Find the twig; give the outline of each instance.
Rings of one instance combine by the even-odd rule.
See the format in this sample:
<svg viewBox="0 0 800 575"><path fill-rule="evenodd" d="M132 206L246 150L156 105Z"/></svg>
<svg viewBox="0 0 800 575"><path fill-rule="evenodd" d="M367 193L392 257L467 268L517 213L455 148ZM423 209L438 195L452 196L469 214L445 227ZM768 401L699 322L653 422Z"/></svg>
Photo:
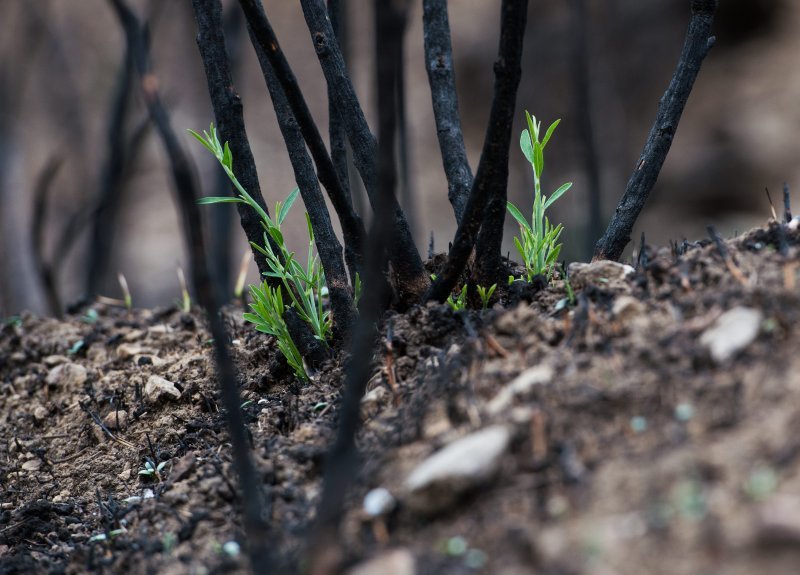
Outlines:
<svg viewBox="0 0 800 575"><path fill-rule="evenodd" d="M444 169L448 184L448 197L454 211L457 223L461 225L469 194L473 184L473 175L467 158L458 106L450 30L446 0L423 0L423 27L426 67L431 91L433 108L438 140Z"/></svg>
<svg viewBox="0 0 800 575"><path fill-rule="evenodd" d="M255 37L252 37L253 42L267 87L269 91L296 180L314 231L316 244L329 292L334 323L334 342L341 343L346 340L352 326L356 312L351 291L348 284L347 273L342 255L342 247L335 234L311 159L308 154L301 130L290 107L285 94L266 55ZM343 207L357 223L355 233L359 234L363 232L363 227L349 205ZM359 245L362 243L360 238L350 238ZM356 261L354 267L359 267Z"/></svg>
<svg viewBox="0 0 800 575"><path fill-rule="evenodd" d="M240 407L241 400L236 382L235 370L227 345L227 334L219 312L219 307L206 261L197 188L187 155L171 128L168 114L161 102L157 88L158 83L150 68L148 51L143 28L134 14L123 0L110 0L135 55L134 60L140 81L140 87L149 112L165 147L171 166L175 192L181 212L190 265L191 276L200 305L205 308L214 345L218 378L232 445L233 459L242 493L242 500L248 502L244 507L244 524L252 567L258 573L273 572L273 557L267 545L269 530L264 518L268 516L260 482L249 454L247 433Z"/></svg>
<svg viewBox="0 0 800 575"><path fill-rule="evenodd" d="M235 159L234 172L239 182L262 208L269 213L261 191L256 169L243 118L243 108L240 96L236 93L226 52L225 40L223 34L222 12L220 0L192 0L198 28L197 43L204 66L208 88L221 142L227 142ZM264 240L264 232L256 212L246 204L236 203L242 227L249 242L261 245ZM261 275L269 271L265 257L252 247L253 254ZM272 286L280 286L280 279L265 277Z"/></svg>
<svg viewBox="0 0 800 575"><path fill-rule="evenodd" d="M572 75L575 97L574 104L578 128L580 133L581 158L587 180L588 206L588 221L585 229L586 239L586 255L592 253L594 244L602 233L602 196L599 161L594 131L592 97L590 76L589 21L589 12L587 8L587 0L572 0L572 16L573 24L571 34Z"/></svg>
<svg viewBox="0 0 800 575"><path fill-rule="evenodd" d="M301 0L304 15L329 89L338 104L337 108L352 149L354 162L364 183L373 211L377 210L376 203L378 196L376 173L377 148L375 139L370 131L347 70L324 5L323 0ZM395 279L395 289L401 308L418 302L428 288L430 283L415 245L408 222L393 192L391 197L384 198L392 208L392 240L387 247ZM240 0L243 4L254 0Z"/></svg>
<svg viewBox="0 0 800 575"><path fill-rule="evenodd" d="M31 244L37 270L51 313L56 316L60 316L62 309L56 280L57 272L57 266L53 264L64 257L63 251L59 251L53 262L48 261L44 253L44 233L48 198L52 185L63 163L63 159L58 156L53 156L47 162L37 177L33 192L33 213L31 229ZM65 250L67 246L59 245L59 250Z"/></svg>
<svg viewBox="0 0 800 575"><path fill-rule="evenodd" d="M718 0L691 0L691 18L680 58L669 86L660 101L657 115L635 169L628 182L625 191L603 236L596 244L592 260L610 259L618 260L629 241L632 229L657 179L670 147L684 108L702 63L715 41L710 32Z"/></svg>
<svg viewBox="0 0 800 575"><path fill-rule="evenodd" d="M137 448L132 444L114 435L103 423L97 414L88 408L84 403L79 401L79 406L100 428L109 438L129 448L133 449Z"/></svg>
<svg viewBox="0 0 800 575"><path fill-rule="evenodd" d="M325 188L342 226L346 250L356 269L360 268L363 249L364 228L360 220L353 210L349 199L343 188L318 128L307 105L295 76L281 49L274 31L259 0L239 0L246 17L252 43L256 46L263 72L267 64L262 60L266 57L274 75L278 81L291 111L304 138L318 171L319 180Z"/></svg>
<svg viewBox="0 0 800 575"><path fill-rule="evenodd" d="M772 202L771 196L767 187L765 187L765 191L768 201L773 219L777 222L778 218L773 201Z"/></svg>
<svg viewBox="0 0 800 575"><path fill-rule="evenodd" d="M502 4L501 40L498 58L495 64L494 96L480 162L465 209L464 216L458 228L444 267L424 299L444 302L455 286L465 266L474 246L483 222L497 228L486 233L502 236L503 223L499 216L505 217L506 206L504 198L508 173L508 157L517 85L521 75L520 62L524 22L527 12L527 0L504 0ZM491 259L487 250L492 245L488 236L484 242L484 259ZM487 217L487 205L491 197L494 218ZM479 284L490 285L495 282L478 281ZM499 251L495 255L499 264ZM484 260L484 265L491 264Z"/></svg>
<svg viewBox="0 0 800 575"><path fill-rule="evenodd" d="M733 277L744 287L748 287L748 281L734 261L725 244L723 239L719 235L714 226L706 226L709 234L721 256L727 268Z"/></svg>
<svg viewBox="0 0 800 575"><path fill-rule="evenodd" d="M348 160L345 131L338 113L338 103L332 93L328 89L329 138L330 142L330 155L339 181L345 194L351 205L353 205L353 199L350 187L348 164ZM328 15L340 49L343 55L347 54L348 33L346 0L327 0ZM351 276L355 273L351 269Z"/></svg>
<svg viewBox="0 0 800 575"><path fill-rule="evenodd" d="M351 354L346 371L346 383L339 414L339 426L335 441L328 454L321 497L317 512L317 519L307 547L314 550L309 572L315 575L334 572L341 562L339 524L348 489L357 475L359 463L355 440L356 434L361 424L361 403L369 378L372 354L366 351L374 349L375 335L375 324L381 315L383 300L381 276L384 263L384 249L391 236L389 225L393 217L391 200L396 182L394 159L394 145L395 129L394 107L396 73L394 67L398 60L394 52L400 44L398 36L402 34L408 2L388 2L375 0L377 80L379 120L379 197L367 247L365 284L379 287L366 291L350 348Z"/></svg>
<svg viewBox="0 0 800 575"><path fill-rule="evenodd" d="M790 191L788 184L784 181L783 188L784 216L784 220L788 223L792 220L791 203Z"/></svg>

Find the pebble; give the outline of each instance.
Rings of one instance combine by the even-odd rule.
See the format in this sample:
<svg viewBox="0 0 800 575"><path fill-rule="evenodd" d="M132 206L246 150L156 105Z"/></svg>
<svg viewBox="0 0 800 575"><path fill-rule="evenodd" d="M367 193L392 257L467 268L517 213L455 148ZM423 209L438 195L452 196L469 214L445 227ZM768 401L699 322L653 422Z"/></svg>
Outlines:
<svg viewBox="0 0 800 575"><path fill-rule="evenodd" d="M360 563L347 571L347 575L415 575L417 571L414 556L409 550L400 548L384 552L373 558Z"/></svg>
<svg viewBox="0 0 800 575"><path fill-rule="evenodd" d="M610 290L630 290L631 287L627 277L635 271L634 267L609 260L602 260L590 263L574 262L568 266L568 276L573 289L581 289L593 285Z"/></svg>
<svg viewBox="0 0 800 575"><path fill-rule="evenodd" d="M700 343L709 349L712 359L718 363L722 363L733 357L753 342L757 337L763 317L763 313L756 309L738 306L722 314L700 337Z"/></svg>
<svg viewBox="0 0 800 575"><path fill-rule="evenodd" d="M83 385L86 381L88 376L86 368L78 364L72 363L63 363L50 370L47 377L47 384L52 386L79 387Z"/></svg>
<svg viewBox="0 0 800 575"><path fill-rule="evenodd" d="M162 398L174 400L180 398L180 392L175 385L175 384L157 375L151 375L148 379L144 389L145 396L151 401L154 402Z"/></svg>
<svg viewBox="0 0 800 575"><path fill-rule="evenodd" d="M124 343L118 346L116 350L117 357L121 359L128 359L141 354L145 352L145 348L138 344Z"/></svg>
<svg viewBox="0 0 800 575"><path fill-rule="evenodd" d="M623 322L627 322L643 314L645 310L644 304L634 297L627 295L623 295L615 300L612 310L612 314L619 320Z"/></svg>
<svg viewBox="0 0 800 575"><path fill-rule="evenodd" d="M33 417L36 422L40 423L47 419L49 414L48 410L43 406L40 405L35 408L33 412Z"/></svg>
<svg viewBox="0 0 800 575"><path fill-rule="evenodd" d="M40 459L32 459L23 463L21 467L23 471L37 471L41 468L42 462Z"/></svg>
<svg viewBox="0 0 800 575"><path fill-rule="evenodd" d="M429 457L417 466L404 481L405 501L409 508L420 513L434 513L446 508L456 501L460 495L492 478L499 470L502 457L510 446L512 435L510 427L505 425L493 425L454 441Z"/></svg>
<svg viewBox="0 0 800 575"><path fill-rule="evenodd" d="M363 508L366 514L371 517L376 517L384 515L393 510L396 505L396 501L394 497L386 488L378 487L369 491L364 498L363 503Z"/></svg>
<svg viewBox="0 0 800 575"><path fill-rule="evenodd" d="M549 383L553 379L554 373L552 367L548 365L538 365L524 371L501 390L495 396L487 405L486 409L488 414L492 415L496 415L504 411L510 407L516 397L529 393L535 386Z"/></svg>
<svg viewBox="0 0 800 575"><path fill-rule="evenodd" d="M106 415L103 420L103 424L110 430L116 430L125 428L128 423L128 413L125 411L118 411L114 410Z"/></svg>

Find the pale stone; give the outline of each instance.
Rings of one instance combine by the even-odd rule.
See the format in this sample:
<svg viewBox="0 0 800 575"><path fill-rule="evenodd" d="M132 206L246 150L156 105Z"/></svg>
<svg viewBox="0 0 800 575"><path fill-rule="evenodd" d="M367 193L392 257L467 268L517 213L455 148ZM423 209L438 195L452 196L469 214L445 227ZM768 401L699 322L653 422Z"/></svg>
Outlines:
<svg viewBox="0 0 800 575"><path fill-rule="evenodd" d="M103 424L110 430L124 429L128 423L128 413L125 411L112 411L106 415L103 420Z"/></svg>
<svg viewBox="0 0 800 575"><path fill-rule="evenodd" d="M502 457L508 449L512 438L511 429L505 425L494 425L454 441L419 464L404 481L403 488L407 495L406 502L410 508L423 513L433 513L449 506L463 493L491 479L499 470Z"/></svg>
<svg viewBox="0 0 800 575"><path fill-rule="evenodd" d="M88 376L86 368L78 364L70 363L63 363L50 370L47 377L47 381L48 385L57 386L71 386L78 387L83 385L86 381Z"/></svg>
<svg viewBox="0 0 800 575"><path fill-rule="evenodd" d="M501 390L495 396L487 405L486 410L489 415L496 415L510 407L516 397L529 393L532 388L538 385L548 384L552 380L554 373L552 367L548 365L540 365L528 369L524 371Z"/></svg>
<svg viewBox="0 0 800 575"><path fill-rule="evenodd" d="M731 358L751 344L757 337L763 317L762 311L756 309L738 306L722 314L700 337L700 343L709 349L712 358L718 363L724 362Z"/></svg>
<svg viewBox="0 0 800 575"><path fill-rule="evenodd" d="M157 375L151 375L148 379L144 389L145 395L152 401L156 401L162 398L169 399L178 399L181 395L175 384Z"/></svg>
<svg viewBox="0 0 800 575"><path fill-rule="evenodd" d="M568 272L569 281L573 288L580 289L593 285L606 289L615 290L629 290L631 286L628 281L628 276L635 272L634 268L628 265L609 260L602 260L589 263L576 262L569 265Z"/></svg>

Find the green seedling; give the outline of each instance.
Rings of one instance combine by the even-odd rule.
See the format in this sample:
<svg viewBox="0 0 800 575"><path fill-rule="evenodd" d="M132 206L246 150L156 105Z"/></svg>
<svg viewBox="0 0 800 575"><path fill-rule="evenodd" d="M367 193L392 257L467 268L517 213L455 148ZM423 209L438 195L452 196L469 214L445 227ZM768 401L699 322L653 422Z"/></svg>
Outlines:
<svg viewBox="0 0 800 575"><path fill-rule="evenodd" d="M466 283L462 288L458 295L454 299L453 294L448 295L446 302L451 308L455 312L461 311L466 308L467 288Z"/></svg>
<svg viewBox="0 0 800 575"><path fill-rule="evenodd" d="M124 534L127 531L123 528L111 530L107 533L101 533L94 535L88 539L88 543L102 542L112 540L120 535Z"/></svg>
<svg viewBox="0 0 800 575"><path fill-rule="evenodd" d="M132 298L131 293L129 289L127 281L125 277L122 273L118 273L118 281L122 291L124 304L128 312L130 313L132 309Z"/></svg>
<svg viewBox="0 0 800 575"><path fill-rule="evenodd" d="M535 275L544 274L550 277L562 247L558 241L563 229L563 224L553 226L545 215L546 210L572 186L571 181L562 185L548 197L542 194L541 179L544 166L543 152L560 120L553 122L547 129L541 142L540 137L541 122L526 111L528 129L523 130L520 140L521 150L532 167L534 179L534 200L530 223L518 208L510 202L506 205L509 212L519 224L521 237L514 237L515 245L526 267L526 279L530 282Z"/></svg>
<svg viewBox="0 0 800 575"><path fill-rule="evenodd" d="M354 304L357 309L362 295L363 290L363 286L361 281L360 274L356 271L354 282Z"/></svg>
<svg viewBox="0 0 800 575"><path fill-rule="evenodd" d="M281 227L300 191L296 188L284 202L276 202L274 221L248 193L234 175L232 165L233 159L228 143L221 145L213 125L201 135L192 130L188 130L199 142L215 156L240 195L236 197L206 197L198 201L202 204L231 203L244 203L256 211L265 230L263 245L250 244L265 257L270 271L263 273L268 277L279 279L283 289L269 287L266 282L249 287L254 300L250 305L253 312L244 315L245 319L255 325L256 329L277 337L279 348L298 377L308 379L300 354L290 336L283 317L287 305L292 307L303 320L311 326L315 337L326 345L331 334L332 322L329 311L323 308L322 298L326 290L324 274L314 249L314 233L307 213L306 218L309 240L307 263L305 269L295 258L295 254L287 249ZM284 301L284 294L288 294L288 301Z"/></svg>
<svg viewBox="0 0 800 575"><path fill-rule="evenodd" d="M178 279L181 290L182 297L182 301L181 308L184 313L189 313L191 310L191 300L187 286L185 276L182 267L178 266L177 271Z"/></svg>
<svg viewBox="0 0 800 575"><path fill-rule="evenodd" d="M489 302L495 291L497 287L496 283L491 286L488 289L480 285L476 286L478 293L482 303L482 309L487 309Z"/></svg>
<svg viewBox="0 0 800 575"><path fill-rule="evenodd" d="M166 461L158 463L157 466L151 459L146 459L145 463L144 468L138 471L138 475L150 478L155 479L160 482L162 479L161 472L165 466L167 462Z"/></svg>

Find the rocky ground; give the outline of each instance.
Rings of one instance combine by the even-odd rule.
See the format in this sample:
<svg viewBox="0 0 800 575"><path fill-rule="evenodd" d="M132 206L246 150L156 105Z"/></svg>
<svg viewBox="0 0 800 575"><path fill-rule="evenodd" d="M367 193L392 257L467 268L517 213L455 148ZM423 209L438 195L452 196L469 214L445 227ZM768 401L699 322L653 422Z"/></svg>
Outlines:
<svg viewBox="0 0 800 575"><path fill-rule="evenodd" d="M719 245L709 240L643 250L632 268L606 262L571 267L572 301L564 280L486 311L454 313L446 306L426 306L388 317L368 393L363 402L364 428L360 441L366 463L342 521L350 574L602 574L791 573L800 559L800 347L800 233L775 222ZM172 309L128 311L98 303L62 320L25 316L5 320L0 342L0 573L244 573L246 564L230 450L215 382L211 349L201 315ZM302 560L302 541L318 500L323 457L335 430L342 366L330 363L306 385L295 381L270 339L255 333L232 308L227 314L257 466L273 497L272 520L282 535L278 545Z"/></svg>

